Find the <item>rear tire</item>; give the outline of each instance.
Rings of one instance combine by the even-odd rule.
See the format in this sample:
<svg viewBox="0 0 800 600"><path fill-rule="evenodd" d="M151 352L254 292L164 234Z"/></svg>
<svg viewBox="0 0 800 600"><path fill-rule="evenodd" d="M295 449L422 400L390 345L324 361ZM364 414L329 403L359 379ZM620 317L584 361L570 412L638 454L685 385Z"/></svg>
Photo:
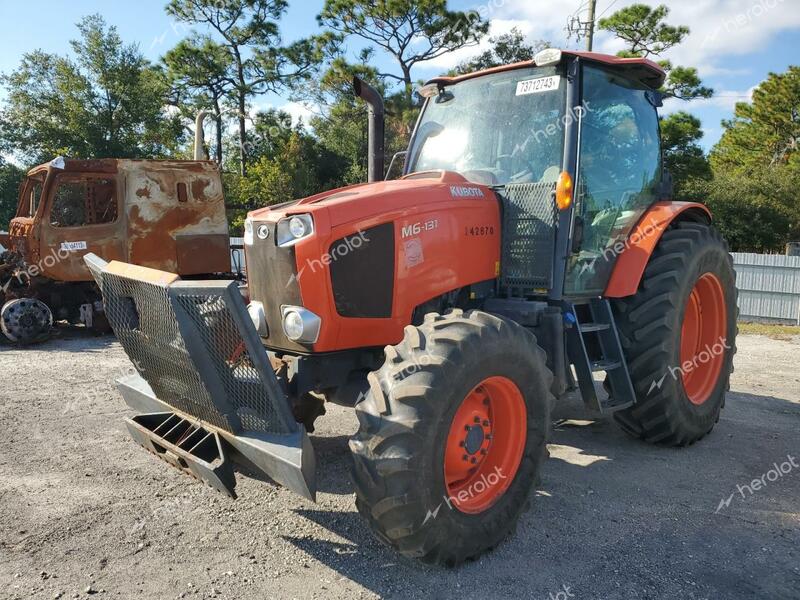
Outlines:
<svg viewBox="0 0 800 600"><path fill-rule="evenodd" d="M737 332L737 295L734 270L727 245L715 228L701 223L679 222L664 233L649 261L637 293L630 297L612 301L612 307L638 401L633 407L615 413L614 418L627 433L653 443L674 446L686 446L708 434L719 419L728 389Z"/></svg>
<svg viewBox="0 0 800 600"><path fill-rule="evenodd" d="M514 528L538 477L545 455L550 422L552 373L547 369L545 354L529 331L515 323L483 312L456 310L446 315L429 314L420 327L408 326L402 343L386 348L386 361L380 369L369 374L370 392L355 406L360 426L350 443L353 459L352 474L357 496L356 505L378 538L406 556L430 563L452 566L475 557L499 544ZM475 438L453 439L452 432L462 431L462 408L477 390L488 391L476 405L485 407L492 422L475 420L491 432L485 436L477 424L463 429ZM460 493L453 497L453 455L455 442L455 467L476 470L458 482L471 482L462 502ZM510 429L501 429L503 401L510 407L521 407L520 419L505 419ZM485 477L480 489L475 477L493 463L496 475ZM459 446L472 455L462 465ZM508 476L503 476L503 464L511 465ZM505 464L502 460L519 452Z"/></svg>

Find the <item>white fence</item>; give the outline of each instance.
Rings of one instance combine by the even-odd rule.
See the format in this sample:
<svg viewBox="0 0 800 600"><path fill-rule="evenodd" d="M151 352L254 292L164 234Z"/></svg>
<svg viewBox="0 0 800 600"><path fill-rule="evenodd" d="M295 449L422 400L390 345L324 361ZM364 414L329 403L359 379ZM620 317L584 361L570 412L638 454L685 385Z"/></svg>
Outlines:
<svg viewBox="0 0 800 600"><path fill-rule="evenodd" d="M770 321L800 325L800 257L794 256L754 254L750 253L732 253L739 291L740 320Z"/></svg>
<svg viewBox="0 0 800 600"><path fill-rule="evenodd" d="M739 291L740 320L770 321L800 325L800 258L781 255L768 255L745 253L732 253ZM243 238L231 238L232 272L245 271L243 244Z"/></svg>

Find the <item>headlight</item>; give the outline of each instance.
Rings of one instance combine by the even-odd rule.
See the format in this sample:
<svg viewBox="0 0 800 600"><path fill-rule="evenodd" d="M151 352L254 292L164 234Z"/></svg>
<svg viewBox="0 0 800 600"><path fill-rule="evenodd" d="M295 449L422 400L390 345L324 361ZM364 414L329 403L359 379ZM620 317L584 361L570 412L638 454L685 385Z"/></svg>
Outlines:
<svg viewBox="0 0 800 600"><path fill-rule="evenodd" d="M321 325L321 319L316 315L305 308L293 306L284 306L282 309L282 324L284 332L289 339L293 341L309 344L315 343L319 336Z"/></svg>
<svg viewBox="0 0 800 600"><path fill-rule="evenodd" d="M247 218L244 225L244 245L253 245L254 241L253 230L253 223L251 219Z"/></svg>
<svg viewBox="0 0 800 600"><path fill-rule="evenodd" d="M307 237L314 233L313 217L309 214L302 215L297 215L286 218L278 222L277 227L277 242L279 246L289 246L294 244L298 241Z"/></svg>

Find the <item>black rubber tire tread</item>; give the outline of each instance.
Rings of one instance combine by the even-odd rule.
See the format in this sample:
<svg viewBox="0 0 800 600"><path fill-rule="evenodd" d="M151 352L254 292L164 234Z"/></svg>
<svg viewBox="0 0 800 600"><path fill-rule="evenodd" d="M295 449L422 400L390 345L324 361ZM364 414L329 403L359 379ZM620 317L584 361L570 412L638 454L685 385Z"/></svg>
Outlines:
<svg viewBox="0 0 800 600"><path fill-rule="evenodd" d="M351 472L356 490L356 506L377 537L403 555L434 564L453 566L474 558L496 546L513 531L535 485L547 453L551 409L554 399L550 391L553 376L546 366L546 358L533 333L512 321L480 311L464 312L457 309L445 315L429 314L419 327L407 326L402 343L386 347L386 361L380 369L369 374L370 392L355 406L360 428L350 442L353 460ZM527 442L519 469L509 488L493 505L478 515L463 513L446 503L443 462L445 442L454 413L471 389L487 377L497 375L508 377L518 386L527 404Z"/></svg>
<svg viewBox="0 0 800 600"><path fill-rule="evenodd" d="M729 385L736 345L738 309L733 263L726 243L714 226L696 222L682 221L672 225L660 239L648 263L636 294L630 297L613 300L611 304L638 401L633 407L614 413L614 418L625 432L649 442L670 446L685 446L694 443L710 432L718 421ZM680 336L684 313L689 295L699 277L706 272L714 273L721 280L726 301L728 318L725 355L721 375L711 396L702 406L693 405L686 395L679 372L675 370L680 364ZM654 386L653 381L663 384Z"/></svg>

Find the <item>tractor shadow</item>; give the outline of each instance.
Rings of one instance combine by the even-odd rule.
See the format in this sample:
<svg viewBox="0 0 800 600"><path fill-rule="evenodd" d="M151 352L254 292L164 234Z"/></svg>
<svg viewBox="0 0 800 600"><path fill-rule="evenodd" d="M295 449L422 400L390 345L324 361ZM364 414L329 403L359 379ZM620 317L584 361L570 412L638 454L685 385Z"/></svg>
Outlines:
<svg viewBox="0 0 800 600"><path fill-rule="evenodd" d="M490 582L498 596L548 597L566 583L578 597L593 597L616 586L618 597L643 597L638 590L649 589L653 598L680 592L687 580L698 582L698 597L744 598L759 594L779 598L792 598L790 576L800 532L787 530L781 515L799 515L795 500L800 494L800 475L774 485L770 491L717 512L720 500L729 496L739 482L748 482L797 449L796 425L800 416L800 404L779 398L730 392L721 421L709 435L691 448L660 448L629 437L616 426L611 417L590 413L574 393L560 401L554 415L550 452L529 511L522 515L516 533L489 554L455 569L432 567L404 558L377 540L354 508L347 512L299 508L295 512L326 530L313 537L282 536L287 541L346 578L379 595L390 597L463 597L471 588L470 581ZM334 493L352 493L341 455L347 453L345 436L316 447L320 453L331 449L335 455L324 459L319 471L326 485L341 475L348 485L336 484ZM754 563L767 541L786 548L773 548L787 574L784 578L768 577L765 571L778 566ZM663 565L668 548L680 548L668 566ZM649 573L662 569L656 588ZM749 564L748 569L723 566ZM337 477L323 474L329 467ZM776 539L776 528L786 532Z"/></svg>

